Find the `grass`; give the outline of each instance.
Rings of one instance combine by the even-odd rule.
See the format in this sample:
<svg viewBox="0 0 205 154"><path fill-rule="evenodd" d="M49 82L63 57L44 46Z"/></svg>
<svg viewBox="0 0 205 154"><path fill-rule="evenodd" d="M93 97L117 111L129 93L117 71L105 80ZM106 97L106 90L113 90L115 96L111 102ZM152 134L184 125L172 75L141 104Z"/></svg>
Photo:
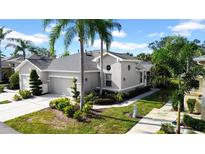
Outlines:
<svg viewBox="0 0 205 154"><path fill-rule="evenodd" d="M54 110L50 109L46 109L26 115L7 121L6 124L18 131L22 133L31 134L50 134L54 133L61 134L93 134L97 133L104 134L120 134L125 133L135 125L140 119L135 119L130 117L131 114L133 110L133 105L128 105L130 106L115 108L111 108L97 111L99 114L93 114L89 121L83 122L78 122L75 120L59 114L61 112ZM138 113L143 116L150 112L154 108L158 108L162 107L164 103L168 100L167 96L168 92L167 90L161 90L153 94L142 99L137 102Z"/></svg>
<svg viewBox="0 0 205 154"><path fill-rule="evenodd" d="M2 100L4 101L0 101L0 104L7 104L12 102L8 100Z"/></svg>

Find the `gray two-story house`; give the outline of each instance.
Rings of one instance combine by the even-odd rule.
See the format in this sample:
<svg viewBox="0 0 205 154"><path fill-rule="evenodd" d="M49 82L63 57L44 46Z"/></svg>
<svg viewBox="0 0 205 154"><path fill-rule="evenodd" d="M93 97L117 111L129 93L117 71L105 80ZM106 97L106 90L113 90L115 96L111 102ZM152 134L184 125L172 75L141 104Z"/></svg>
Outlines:
<svg viewBox="0 0 205 154"><path fill-rule="evenodd" d="M43 83L43 89L44 93L53 93L63 95L72 96L71 87L73 84L72 80L76 77L77 81L78 89L80 89L80 52L72 55L65 57L55 59L51 59L43 57L33 57L27 59L20 64L16 69L16 71L19 71L20 77L20 89L29 89L29 75L32 69L36 69ZM149 79L149 74L152 64L143 62L133 57L126 54L110 52L104 52L103 59L103 89L116 92L126 92L132 90L137 87L146 86ZM86 52L84 55L84 73L85 93L95 89L98 89L100 84L100 55L99 51L93 51L91 52Z"/></svg>

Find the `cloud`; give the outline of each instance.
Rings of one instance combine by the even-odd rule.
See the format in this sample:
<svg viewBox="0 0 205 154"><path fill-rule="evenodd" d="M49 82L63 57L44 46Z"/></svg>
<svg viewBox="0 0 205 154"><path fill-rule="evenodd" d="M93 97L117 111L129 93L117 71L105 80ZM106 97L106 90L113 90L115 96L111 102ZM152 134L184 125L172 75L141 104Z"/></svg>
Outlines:
<svg viewBox="0 0 205 154"><path fill-rule="evenodd" d="M164 33L163 32L157 33L158 32L154 33L148 34L148 37L163 37L164 35Z"/></svg>
<svg viewBox="0 0 205 154"><path fill-rule="evenodd" d="M115 30L117 31L112 31L112 33L113 37L117 37L122 38L126 37L128 35L123 31L119 31Z"/></svg>
<svg viewBox="0 0 205 154"><path fill-rule="evenodd" d="M202 23L203 20L190 20L182 22L175 26L170 26L167 28L171 29L172 32L177 35L188 36L190 36L192 31L199 30L205 30L205 24Z"/></svg>
<svg viewBox="0 0 205 154"><path fill-rule="evenodd" d="M148 45L149 44L144 43L140 44L129 42L125 42L113 41L111 45L111 48L115 49L126 50L134 50L146 48ZM92 47L99 48L100 48L100 40L96 40L93 45Z"/></svg>
<svg viewBox="0 0 205 154"><path fill-rule="evenodd" d="M7 35L6 38L20 38L25 40L29 40L33 42L35 44L42 44L48 42L49 39L47 35L41 33L37 33L32 35L25 34L20 32L14 31L13 31ZM5 28L5 30L10 30L7 28Z"/></svg>

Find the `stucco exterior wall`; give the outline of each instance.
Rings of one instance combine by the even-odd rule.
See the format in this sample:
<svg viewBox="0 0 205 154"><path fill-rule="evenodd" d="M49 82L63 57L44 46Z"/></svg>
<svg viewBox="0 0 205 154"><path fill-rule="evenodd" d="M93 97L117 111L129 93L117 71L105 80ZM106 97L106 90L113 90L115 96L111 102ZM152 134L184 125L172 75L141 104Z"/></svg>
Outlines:
<svg viewBox="0 0 205 154"><path fill-rule="evenodd" d="M117 61L117 59L108 55L107 55L103 57L103 65L104 79L103 86L104 88L117 89L121 89L121 63ZM112 74L112 86L110 87L106 87L106 73L111 74ZM109 65L111 66L111 70L108 71L106 67L108 66ZM98 67L100 67L99 63L98 62Z"/></svg>
<svg viewBox="0 0 205 154"><path fill-rule="evenodd" d="M122 72L121 84L121 88L123 89L135 86L139 84L140 84L140 72L137 72L136 69L136 63L134 62L121 62ZM130 65L130 70L128 70L128 65ZM143 74L145 73L143 72L142 72ZM143 75L142 75L143 77L145 76Z"/></svg>

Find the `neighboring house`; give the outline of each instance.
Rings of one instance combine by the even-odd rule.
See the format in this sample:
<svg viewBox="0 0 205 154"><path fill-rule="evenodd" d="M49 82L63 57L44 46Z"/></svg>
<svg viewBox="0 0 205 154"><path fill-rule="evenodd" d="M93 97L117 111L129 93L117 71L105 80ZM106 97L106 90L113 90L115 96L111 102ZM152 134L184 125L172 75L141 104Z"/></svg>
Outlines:
<svg viewBox="0 0 205 154"><path fill-rule="evenodd" d="M199 77L200 84L198 92L200 92L201 96L201 115L202 119L204 119L205 121L205 79L201 77ZM200 57L194 59L199 65L203 65L205 68L205 54L204 56L200 56Z"/></svg>
<svg viewBox="0 0 205 154"><path fill-rule="evenodd" d="M72 95L71 91L71 87L73 84L73 78L77 78L77 86L80 90L80 52L66 57L58 58L53 60L39 57L37 58L31 58L27 59L20 64L16 69L20 74L20 89L29 89L29 74L32 69L36 69L44 85L44 90L47 84L49 94L52 93L70 96ZM133 89L140 86L147 86L147 75L149 79L149 72L152 65L148 63L144 63L126 54L117 53L109 52L105 52L103 56L103 68L104 78L103 89L111 91L120 92L120 91L125 92ZM85 93L95 89L99 88L100 82L100 55L98 51L93 51L84 53L84 69L85 77L84 75L85 83Z"/></svg>
<svg viewBox="0 0 205 154"><path fill-rule="evenodd" d="M12 57L3 58L2 61L2 73L3 81L8 81L9 78L14 71L15 67L16 67L24 60L23 56L10 56Z"/></svg>

